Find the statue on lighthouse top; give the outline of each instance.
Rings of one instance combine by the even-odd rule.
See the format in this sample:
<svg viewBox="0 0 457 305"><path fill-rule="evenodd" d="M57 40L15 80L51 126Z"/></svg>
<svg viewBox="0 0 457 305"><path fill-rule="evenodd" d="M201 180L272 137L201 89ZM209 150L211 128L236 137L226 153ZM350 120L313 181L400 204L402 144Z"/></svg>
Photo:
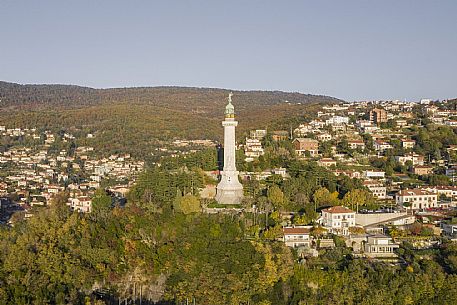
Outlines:
<svg viewBox="0 0 457 305"><path fill-rule="evenodd" d="M234 118L234 107L232 103L231 104L232 100L233 93L231 92L230 91L228 98L228 104L226 105L225 112L225 117L228 118Z"/></svg>
<svg viewBox="0 0 457 305"><path fill-rule="evenodd" d="M216 199L219 203L228 204L240 204L243 197L243 187L238 179L239 173L236 168L235 151L235 128L238 123L235 119L235 115L234 106L231 104L233 93L230 93L228 97L228 103L225 109L225 119L222 123L224 130L224 160L223 171L221 171L221 179L216 189Z"/></svg>

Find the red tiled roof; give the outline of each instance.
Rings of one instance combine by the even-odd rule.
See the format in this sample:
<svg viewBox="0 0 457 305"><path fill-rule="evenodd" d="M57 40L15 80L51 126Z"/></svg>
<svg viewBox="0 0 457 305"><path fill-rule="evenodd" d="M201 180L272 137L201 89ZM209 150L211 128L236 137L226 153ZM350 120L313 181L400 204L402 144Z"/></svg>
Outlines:
<svg viewBox="0 0 457 305"><path fill-rule="evenodd" d="M310 229L309 228L297 227L285 227L284 226L283 231L285 235L296 234L308 234L310 233Z"/></svg>
<svg viewBox="0 0 457 305"><path fill-rule="evenodd" d="M323 210L324 212L331 213L353 213L355 212L345 207L341 206L334 206Z"/></svg>

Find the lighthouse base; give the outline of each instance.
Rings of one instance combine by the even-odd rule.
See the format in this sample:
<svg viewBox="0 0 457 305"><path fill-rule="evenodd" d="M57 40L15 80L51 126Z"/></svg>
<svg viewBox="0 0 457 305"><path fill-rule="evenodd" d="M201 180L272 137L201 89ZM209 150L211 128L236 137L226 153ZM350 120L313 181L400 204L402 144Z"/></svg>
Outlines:
<svg viewBox="0 0 457 305"><path fill-rule="evenodd" d="M217 186L216 191L217 189L216 196L216 201L221 204L240 204L244 196L243 192L243 188L242 184L238 180L238 172L232 173L228 173L222 172L222 177L220 182Z"/></svg>
<svg viewBox="0 0 457 305"><path fill-rule="evenodd" d="M217 189L216 200L218 203L223 204L240 204L243 198L243 190L242 188L240 189L233 190L221 189Z"/></svg>

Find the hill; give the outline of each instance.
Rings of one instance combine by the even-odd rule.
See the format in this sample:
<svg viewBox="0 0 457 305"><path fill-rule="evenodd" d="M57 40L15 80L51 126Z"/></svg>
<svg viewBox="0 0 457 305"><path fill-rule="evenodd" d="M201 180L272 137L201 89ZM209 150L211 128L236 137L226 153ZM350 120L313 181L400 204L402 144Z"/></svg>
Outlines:
<svg viewBox="0 0 457 305"><path fill-rule="evenodd" d="M75 133L94 133L98 136L90 141L84 140L82 144L94 145L97 149L108 152L125 151L136 154L149 152L151 146L156 146L158 142L177 138L222 140L222 130L220 123L223 118L223 112L229 90L209 88L167 87L152 87L97 89L68 85L23 85L4 82L0 82L0 97L2 124L11 127L32 127L71 131ZM242 137L251 128L288 128L292 121L312 113L317 109L317 105L323 103L336 103L342 101L332 97L274 91L234 91L233 101L239 122L238 136Z"/></svg>

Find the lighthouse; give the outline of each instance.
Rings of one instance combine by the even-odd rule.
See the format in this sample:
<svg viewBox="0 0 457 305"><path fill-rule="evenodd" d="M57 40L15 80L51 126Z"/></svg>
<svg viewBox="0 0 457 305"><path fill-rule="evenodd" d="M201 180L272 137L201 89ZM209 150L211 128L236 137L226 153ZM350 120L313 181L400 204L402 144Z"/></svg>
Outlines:
<svg viewBox="0 0 457 305"><path fill-rule="evenodd" d="M217 186L216 195L216 202L223 204L240 204L243 197L243 187L238 178L239 174L236 168L235 145L235 129L238 123L235 119L235 114L234 107L232 104L232 93L230 93L228 97L228 103L225 109L225 118L221 125L224 127L224 160L223 169L221 172L221 180Z"/></svg>

